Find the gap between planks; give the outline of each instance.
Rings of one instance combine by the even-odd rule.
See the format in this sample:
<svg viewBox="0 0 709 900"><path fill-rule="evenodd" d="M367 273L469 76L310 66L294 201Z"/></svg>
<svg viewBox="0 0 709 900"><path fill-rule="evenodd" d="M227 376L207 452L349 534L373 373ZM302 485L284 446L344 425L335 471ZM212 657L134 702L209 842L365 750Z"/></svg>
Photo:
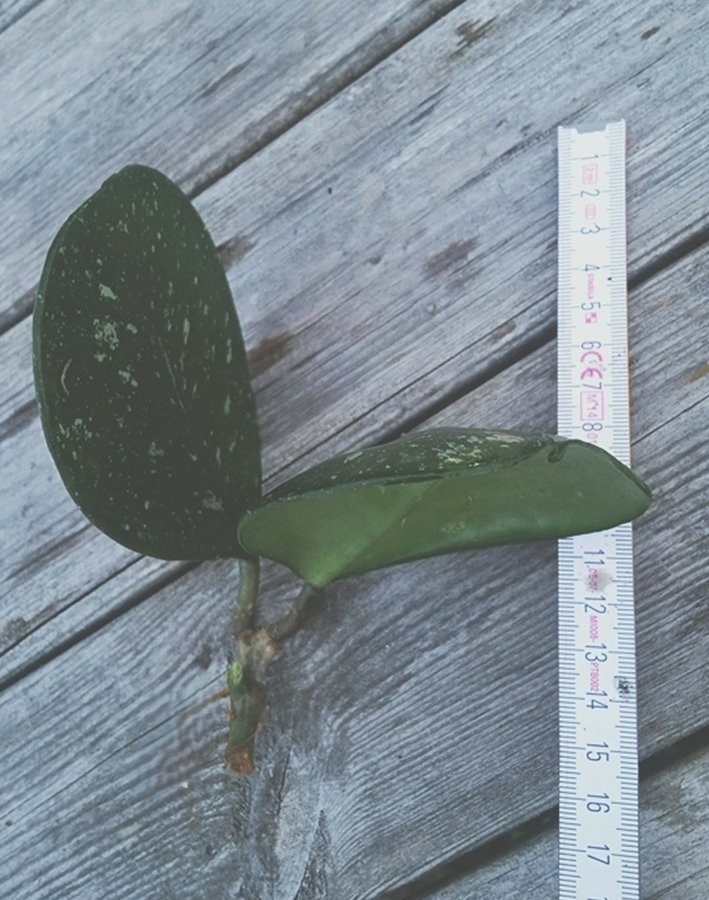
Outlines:
<svg viewBox="0 0 709 900"><path fill-rule="evenodd" d="M496 362L471 379L458 386L404 421L402 425L384 430L373 445L381 444L395 439L423 423L543 347L556 339L556 323L552 322L537 335L527 340L522 340ZM153 581L150 585L131 594L115 608L37 657L25 666L21 666L0 682L0 693L63 654L167 586L174 583L197 567L201 563L185 563L177 565ZM631 292L658 275L665 269L700 250L709 242L709 225L669 249L659 258L642 267L628 279L628 288ZM289 468L303 456L309 455L334 437L330 436L315 444L305 453L288 461ZM33 632L30 632L5 650L0 656L10 652ZM104 581L73 601L72 606L100 587ZM64 613L69 605L56 612L52 619ZM281 470L276 470L270 477L277 478ZM120 570L105 580L108 581L120 574ZM34 631L47 625L45 620Z"/></svg>
<svg viewBox="0 0 709 900"><path fill-rule="evenodd" d="M7 19L4 23L0 24L0 35L8 30L26 15L31 12L37 7L42 4L46 0L24 0L24 3L20 0L19 4L20 8L13 13L9 14Z"/></svg>
<svg viewBox="0 0 709 900"><path fill-rule="evenodd" d="M475 377L464 382L424 408L418 413L408 418L401 428L389 430L379 443L391 440L419 425L429 418L490 380L541 347L556 339L556 322L554 321L540 331L538 335L511 347L508 353L500 355L499 362L490 365ZM628 278L627 285L628 292L633 291L666 269L702 248L704 244L709 243L709 224L669 249Z"/></svg>
<svg viewBox="0 0 709 900"><path fill-rule="evenodd" d="M146 587L133 593L103 616L99 616L83 628L79 630L44 653L39 655L29 663L19 667L9 675L0 680L0 694L44 666L73 648L109 624L145 601L153 595L174 583L199 566L199 561L179 564L154 580ZM31 630L16 643L8 647L0 656L3 656L36 631L41 629L58 616L64 614L68 609L84 600L88 594L94 592L144 558L138 557L126 566L113 573L105 580L95 585L87 592L74 599L71 603L59 610L52 616Z"/></svg>
<svg viewBox="0 0 709 900"><path fill-rule="evenodd" d="M506 831L464 853L433 868L409 882L382 894L381 900L424 900L443 889L452 886L462 878L518 849L533 839L537 839L544 834L548 835L557 828L558 805L554 805L535 816L510 828ZM709 725L700 728L670 745L640 761L639 772L641 782L667 769L680 765L709 746Z"/></svg>
<svg viewBox="0 0 709 900"><path fill-rule="evenodd" d="M223 164L212 173L197 181L194 189L189 195L191 200L205 191L312 114L339 94L358 81L431 27L463 5L468 0L445 0L433 10L419 22L414 22L411 27L390 43L383 42L382 46L378 47L375 41L371 56L365 58L340 72L336 70L330 78L326 77L326 85L310 99L294 109L292 115L284 118L283 122L274 124L271 128L266 128L262 136L254 141L253 145L233 157L227 157ZM356 48L350 55L356 58L361 48Z"/></svg>
<svg viewBox="0 0 709 900"><path fill-rule="evenodd" d="M192 201L274 142L283 136L341 93L364 77L434 25L464 4L468 0L441 0L394 39L387 41L388 25L379 33L380 40L368 41L365 46L358 46L343 59L338 61L330 72L325 73L323 86L309 98L304 90L306 98L301 104L296 104L284 114L281 120L266 126L261 134L238 154L228 157L212 172L197 180L187 195ZM15 301L14 308L4 320L0 319L0 337L31 315L38 284ZM17 16L7 27L23 17L24 13ZM35 6L41 4L45 0L36 0ZM347 61L353 57L354 61L348 66ZM23 12L28 12L35 7L31 6Z"/></svg>
<svg viewBox="0 0 709 900"><path fill-rule="evenodd" d="M551 806L551 803L548 803L549 806ZM460 846L459 844L458 846Z"/></svg>

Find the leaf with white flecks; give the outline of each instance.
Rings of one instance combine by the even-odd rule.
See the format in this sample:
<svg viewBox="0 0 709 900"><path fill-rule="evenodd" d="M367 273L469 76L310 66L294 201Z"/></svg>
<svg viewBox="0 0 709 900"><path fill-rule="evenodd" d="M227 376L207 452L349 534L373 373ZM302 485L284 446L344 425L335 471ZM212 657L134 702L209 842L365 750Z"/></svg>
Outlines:
<svg viewBox="0 0 709 900"><path fill-rule="evenodd" d="M111 177L63 224L46 257L34 315L34 371L44 433L61 477L80 508L102 530L127 547L152 556L169 559L200 559L245 555L236 538L238 522L245 508L259 498L261 486L260 441L244 343L228 284L215 246L192 203L167 177L154 169L133 165Z"/></svg>

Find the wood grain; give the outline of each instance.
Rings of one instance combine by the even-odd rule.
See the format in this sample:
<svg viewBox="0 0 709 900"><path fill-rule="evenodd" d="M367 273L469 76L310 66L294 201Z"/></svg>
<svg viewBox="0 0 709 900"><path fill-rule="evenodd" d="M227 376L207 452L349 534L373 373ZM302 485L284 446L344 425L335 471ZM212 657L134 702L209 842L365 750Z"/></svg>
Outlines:
<svg viewBox="0 0 709 900"><path fill-rule="evenodd" d="M290 457L312 452L314 422L322 453L376 438L494 366L548 329L554 318L556 217L555 128L559 121L601 115L599 93L605 107L632 108L629 178L630 258L633 277L707 222L706 210L691 198L692 171L700 171L698 149L706 143L707 118L689 107L698 85L686 59L704 52L687 18L672 19L682 31L682 56L670 50L680 38L663 27L670 44L655 45L639 36L659 8L627 7L615 23L618 52L611 63L597 47L576 93L555 88L570 78L569 51L589 31L593 10L579 6L561 20L551 6L538 4L521 29L519 15L501 14L464 56L450 59L471 12L462 6L314 115L219 184L219 204L209 216L220 244L239 234L255 245L233 274L234 292L250 348L263 361L256 379L268 471L281 474ZM689 128L684 141L670 116L665 139L651 98L658 89ZM263 166L271 173L267 196L252 173ZM676 178L677 152L685 153L687 172ZM201 198L206 214L213 198L211 192ZM246 179L257 191L240 193Z"/></svg>
<svg viewBox="0 0 709 900"><path fill-rule="evenodd" d="M0 441L0 472L11 473L11 478L0 479L0 539L5 552L0 594L1 648L0 679L11 677L66 640L73 630L84 628L128 603L129 585L134 577L137 591L179 572L179 565L143 559L134 569L136 557L88 525L65 491L53 467L36 418L30 418ZM708 251L703 249L631 292L631 342L633 358L633 433L642 436L706 395L706 348L701 325L703 318L701 301ZM518 397L519 389L504 374L494 381L505 385L510 397L502 393L493 404L456 424L486 426L517 426L532 430L554 430L554 417L535 417L536 405L524 406ZM29 354L30 325L25 322L12 340L9 332L0 339L0 366ZM31 400L31 389L26 385L13 403L15 410ZM555 368L548 364L543 385L553 393ZM96 590L121 572L120 586ZM12 384L12 373L2 382ZM372 411L374 420L382 410Z"/></svg>
<svg viewBox="0 0 709 900"><path fill-rule="evenodd" d="M640 828L643 864L641 871L641 896L646 900L705 900L709 881L706 848L709 838L709 821L706 815L706 799L709 792L709 754L702 751L640 782ZM447 887L425 893L427 900L465 900L482 897L492 900L523 897L527 900L545 900L556 895L558 890L558 853L556 828L548 828L542 833L516 846L509 852Z"/></svg>
<svg viewBox="0 0 709 900"><path fill-rule="evenodd" d="M457 4L461 0L394 0L385 4L312 0L306 5L276 1L235 4L221 0L182 0L147 5L136 0L119 3L101 0L72 5L62 0L44 0L40 9L22 17L0 35L0 115L3 230L0 236L0 330L28 312L49 242L65 218L114 171L133 161L157 166L193 193L272 140Z"/></svg>
<svg viewBox="0 0 709 900"><path fill-rule="evenodd" d="M229 783L219 762L225 712L223 702L198 706L219 688L228 645L224 631L233 597L233 574L227 565L202 567L130 610L4 692L8 816L14 824L6 829L7 888L17 895L60 896L71 882L91 893L130 897L147 878L158 895L374 898L553 806L556 795L555 553L543 544L451 556L403 566L335 584L312 622L275 661L270 678L271 719L259 738L255 778ZM665 425L654 424L634 444L635 463L655 491L655 505L636 525L641 750L647 756L707 723L705 573L701 549L707 538L702 499L707 485L704 425L709 404L696 379L680 404L667 394L674 411ZM438 415L432 424L489 421L553 423L554 350L543 347ZM633 383L637 415L665 387L660 362L666 360L665 328L638 333L634 347L649 369L643 382ZM676 270L702 272L698 260L689 258L644 287L646 303L665 295L669 282L691 307L698 295ZM285 603L290 580L275 567L268 568L264 594ZM676 379L681 396L688 380Z"/></svg>
<svg viewBox="0 0 709 900"><path fill-rule="evenodd" d="M0 33L8 29L36 7L41 4L45 0L3 0L0 4Z"/></svg>
<svg viewBox="0 0 709 900"><path fill-rule="evenodd" d="M28 312L45 249L62 218L112 169L135 159L162 167L192 192L225 260L249 347L271 483L327 454L392 434L408 422L554 429L555 370L552 344L556 191L553 131L558 123L625 114L629 121L629 196L634 453L636 466L654 489L655 505L636 527L641 751L647 757L708 723L705 497L707 474L706 246L673 263L707 232L700 173L709 122L699 98L703 95L702 3L570 4L563 14L544 3L316 4L294 18L291 5L164 4L149 8L96 2L71 19L62 0L46 0L0 35L0 86L3 90L2 202L0 336L0 634L4 774L0 896L46 898L82 896L358 900L397 891L552 807L556 799L555 549L547 544L456 555L393 568L332 586L307 630L281 652L269 673L270 718L258 739L256 777L232 782L220 765L227 721L222 689L237 572L229 562L192 568L135 558L87 525L60 486L42 439L33 403ZM658 834L677 846L651 889L689 897L707 879L698 862L682 884L683 833L671 769L667 791L656 796ZM264 584L269 616L286 607L296 586L286 572L268 565ZM515 859L470 877L515 881Z"/></svg>
<svg viewBox="0 0 709 900"><path fill-rule="evenodd" d="M561 48L581 35L594 11L577 9L563 20L530 17L522 34L518 18L501 15L462 56L450 60L450 44L459 45L466 12L460 8L298 126L199 197L198 206L231 263L230 276L250 351L265 452L265 472L271 481L335 451L374 441L485 372L549 329L553 318L555 181L553 123L579 111L564 94L543 88L549 72L537 72L542 42L556 41ZM12 499L0 511L0 527L9 547L5 572L22 578L23 612L0 613L11 645L129 563L133 557L89 528L58 483L33 415L28 321L3 336L0 357L0 432L13 432L14 442L0 449L14 476L0 488ZM694 161L707 122L687 109L686 127L696 139L676 142L672 121L657 123L647 85L639 95L632 135L640 151L629 162L631 222L642 222L641 234L630 238L636 274L666 255L706 217L693 179L701 169ZM697 73L686 62L701 50L689 12L663 26L672 46L672 28L683 32L683 54L659 52L636 35L647 9L631 6L618 24L622 54L614 58L609 92L621 106L639 88L619 75L643 65L681 111L692 100ZM40 566L36 581L27 574L32 560L58 556L57 567ZM679 146L687 174L678 181L668 163ZM535 126L520 143L522 117L530 114ZM531 108L517 86L530 83ZM471 222L482 244L472 253ZM412 126L401 109L422 115ZM508 122L496 129L490 110ZM12 584L6 588L6 603L15 603ZM557 65L567 66L566 54L559 52ZM599 61L595 74L609 79ZM490 65L498 56L510 64Z"/></svg>

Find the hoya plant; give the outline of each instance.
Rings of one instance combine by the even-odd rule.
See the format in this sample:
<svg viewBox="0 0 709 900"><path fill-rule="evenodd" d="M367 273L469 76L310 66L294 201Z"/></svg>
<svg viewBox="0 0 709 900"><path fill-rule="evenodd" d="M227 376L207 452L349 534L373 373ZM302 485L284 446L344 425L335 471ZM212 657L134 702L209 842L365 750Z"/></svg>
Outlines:
<svg viewBox="0 0 709 900"><path fill-rule="evenodd" d="M264 716L266 669L278 646L302 624L319 590L334 580L407 561L455 551L598 531L638 517L650 503L648 487L628 468L599 447L549 434L463 428L439 428L416 432L384 444L334 456L263 494L259 429L242 332L219 254L195 208L172 181L155 169L133 164L109 178L62 226L47 253L32 324L34 373L45 438L64 484L85 515L111 538L139 553L170 560L239 559L240 575L235 614L235 654L226 672L231 714L225 758L235 772L251 772L254 740ZM259 558L281 562L304 581L290 612L276 623L258 623Z"/></svg>

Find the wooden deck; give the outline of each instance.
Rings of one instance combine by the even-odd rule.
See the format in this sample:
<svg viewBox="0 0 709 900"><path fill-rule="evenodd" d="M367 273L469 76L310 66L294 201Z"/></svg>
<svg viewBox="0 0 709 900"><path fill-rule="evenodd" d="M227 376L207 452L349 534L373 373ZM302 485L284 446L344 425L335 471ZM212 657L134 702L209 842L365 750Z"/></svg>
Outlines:
<svg viewBox="0 0 709 900"><path fill-rule="evenodd" d="M222 252L247 342L261 426L267 487L325 456L435 423L555 430L556 126L624 116L629 130L628 185L633 463L654 491L654 507L635 525L641 772L642 899L705 900L709 895L709 710L707 584L708 271L706 49L709 18L701 0L549 3L538 0L309 0L114 2L110 0L0 0L0 652L0 896L14 900L133 898L300 900L551 898L556 896L556 714L555 547L551 543L462 554L402 566L333 584L306 630L286 645L269 671L270 715L257 743L256 775L232 779L221 764L228 704L212 696L223 687L238 569L232 561L195 566L140 558L101 535L78 512L58 479L42 437L32 385L30 312L45 253L63 219L111 173L131 161L157 166L189 192ZM288 606L296 580L275 565L266 565L264 591L271 611Z"/></svg>

